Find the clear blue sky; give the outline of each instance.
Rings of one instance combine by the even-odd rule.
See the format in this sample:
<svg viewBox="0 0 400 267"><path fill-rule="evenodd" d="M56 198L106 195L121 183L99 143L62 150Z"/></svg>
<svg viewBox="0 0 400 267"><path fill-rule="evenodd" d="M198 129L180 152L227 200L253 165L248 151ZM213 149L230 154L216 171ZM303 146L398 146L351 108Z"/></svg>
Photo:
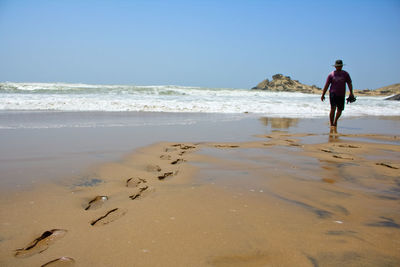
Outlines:
<svg viewBox="0 0 400 267"><path fill-rule="evenodd" d="M350 71L355 89L376 88L400 82L400 0L326 1L259 1L253 0L231 1L158 1L148 0L130 1L50 0L46 1L0 0L0 81L29 82L75 82L105 84L166 85L166 84L232 88L249 88L277 73L288 75L301 82L322 87L334 61L340 57L346 65L344 69Z"/></svg>

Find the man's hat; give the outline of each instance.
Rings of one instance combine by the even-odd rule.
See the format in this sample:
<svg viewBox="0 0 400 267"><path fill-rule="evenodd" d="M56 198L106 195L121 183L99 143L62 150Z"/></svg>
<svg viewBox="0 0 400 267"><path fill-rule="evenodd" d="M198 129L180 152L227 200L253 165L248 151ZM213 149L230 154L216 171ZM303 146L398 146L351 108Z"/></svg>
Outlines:
<svg viewBox="0 0 400 267"><path fill-rule="evenodd" d="M338 59L340 60L336 60L335 62L335 65L332 66L339 67L344 65L342 60Z"/></svg>

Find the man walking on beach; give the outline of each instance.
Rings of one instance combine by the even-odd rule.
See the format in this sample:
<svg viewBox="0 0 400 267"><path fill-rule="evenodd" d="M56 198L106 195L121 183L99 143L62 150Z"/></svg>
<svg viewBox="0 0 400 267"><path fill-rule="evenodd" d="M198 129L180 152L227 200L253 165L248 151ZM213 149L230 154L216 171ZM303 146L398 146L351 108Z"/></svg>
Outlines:
<svg viewBox="0 0 400 267"><path fill-rule="evenodd" d="M330 123L331 127L337 127L337 122L342 113L344 109L345 102L346 88L346 82L350 92L350 98L354 98L353 91L352 81L348 72L342 70L343 66L342 60L336 60L335 65L332 65L337 69L329 74L322 92L321 101L325 101L325 94L330 84L329 94L331 107L330 116Z"/></svg>

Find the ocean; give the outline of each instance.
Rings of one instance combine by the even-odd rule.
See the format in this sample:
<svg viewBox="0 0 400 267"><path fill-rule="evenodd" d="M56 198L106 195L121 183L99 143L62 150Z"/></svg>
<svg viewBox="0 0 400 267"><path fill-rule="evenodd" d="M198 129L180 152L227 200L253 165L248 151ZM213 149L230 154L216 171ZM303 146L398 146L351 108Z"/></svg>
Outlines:
<svg viewBox="0 0 400 267"><path fill-rule="evenodd" d="M322 103L319 95L295 93L275 93L245 89L230 89L169 86L96 85L55 83L0 83L0 148L1 189L28 186L38 181L60 181L67 177L76 177L81 175L81 170L98 163L117 160L136 149L161 141L172 142L246 142L259 140L258 135L269 134L274 130L316 134L306 140L310 143L325 142L329 137L329 99ZM359 97L356 102L346 106L346 110L340 122L340 134L384 134L397 135L400 128L400 102L384 100L378 97Z"/></svg>
<svg viewBox="0 0 400 267"><path fill-rule="evenodd" d="M321 102L320 95L316 95L299 93L258 91L246 89L208 88L169 85L161 86L107 85L59 83L21 83L5 82L0 84L0 115L15 114L44 111L49 112L153 112L186 113L221 114L228 118L235 118L239 114L286 118L319 118L328 116L330 107L328 96L325 102ZM385 101L383 97L374 97L358 96L356 102L345 106L345 117L380 116L400 116L400 101ZM0 128L10 127L10 122L1 124L0 116ZM110 125L110 122L103 122Z"/></svg>

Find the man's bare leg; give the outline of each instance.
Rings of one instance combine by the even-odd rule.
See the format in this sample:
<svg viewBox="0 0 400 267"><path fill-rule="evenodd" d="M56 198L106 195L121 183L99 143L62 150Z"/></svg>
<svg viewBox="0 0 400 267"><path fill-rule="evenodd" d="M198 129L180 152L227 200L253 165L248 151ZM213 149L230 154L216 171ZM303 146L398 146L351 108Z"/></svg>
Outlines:
<svg viewBox="0 0 400 267"><path fill-rule="evenodd" d="M334 122L335 116L336 107L331 107L330 116L330 126L335 126Z"/></svg>
<svg viewBox="0 0 400 267"><path fill-rule="evenodd" d="M337 122L340 117L342 113L342 110L338 109L337 108L336 116L334 122L334 124L332 125L337 126Z"/></svg>

